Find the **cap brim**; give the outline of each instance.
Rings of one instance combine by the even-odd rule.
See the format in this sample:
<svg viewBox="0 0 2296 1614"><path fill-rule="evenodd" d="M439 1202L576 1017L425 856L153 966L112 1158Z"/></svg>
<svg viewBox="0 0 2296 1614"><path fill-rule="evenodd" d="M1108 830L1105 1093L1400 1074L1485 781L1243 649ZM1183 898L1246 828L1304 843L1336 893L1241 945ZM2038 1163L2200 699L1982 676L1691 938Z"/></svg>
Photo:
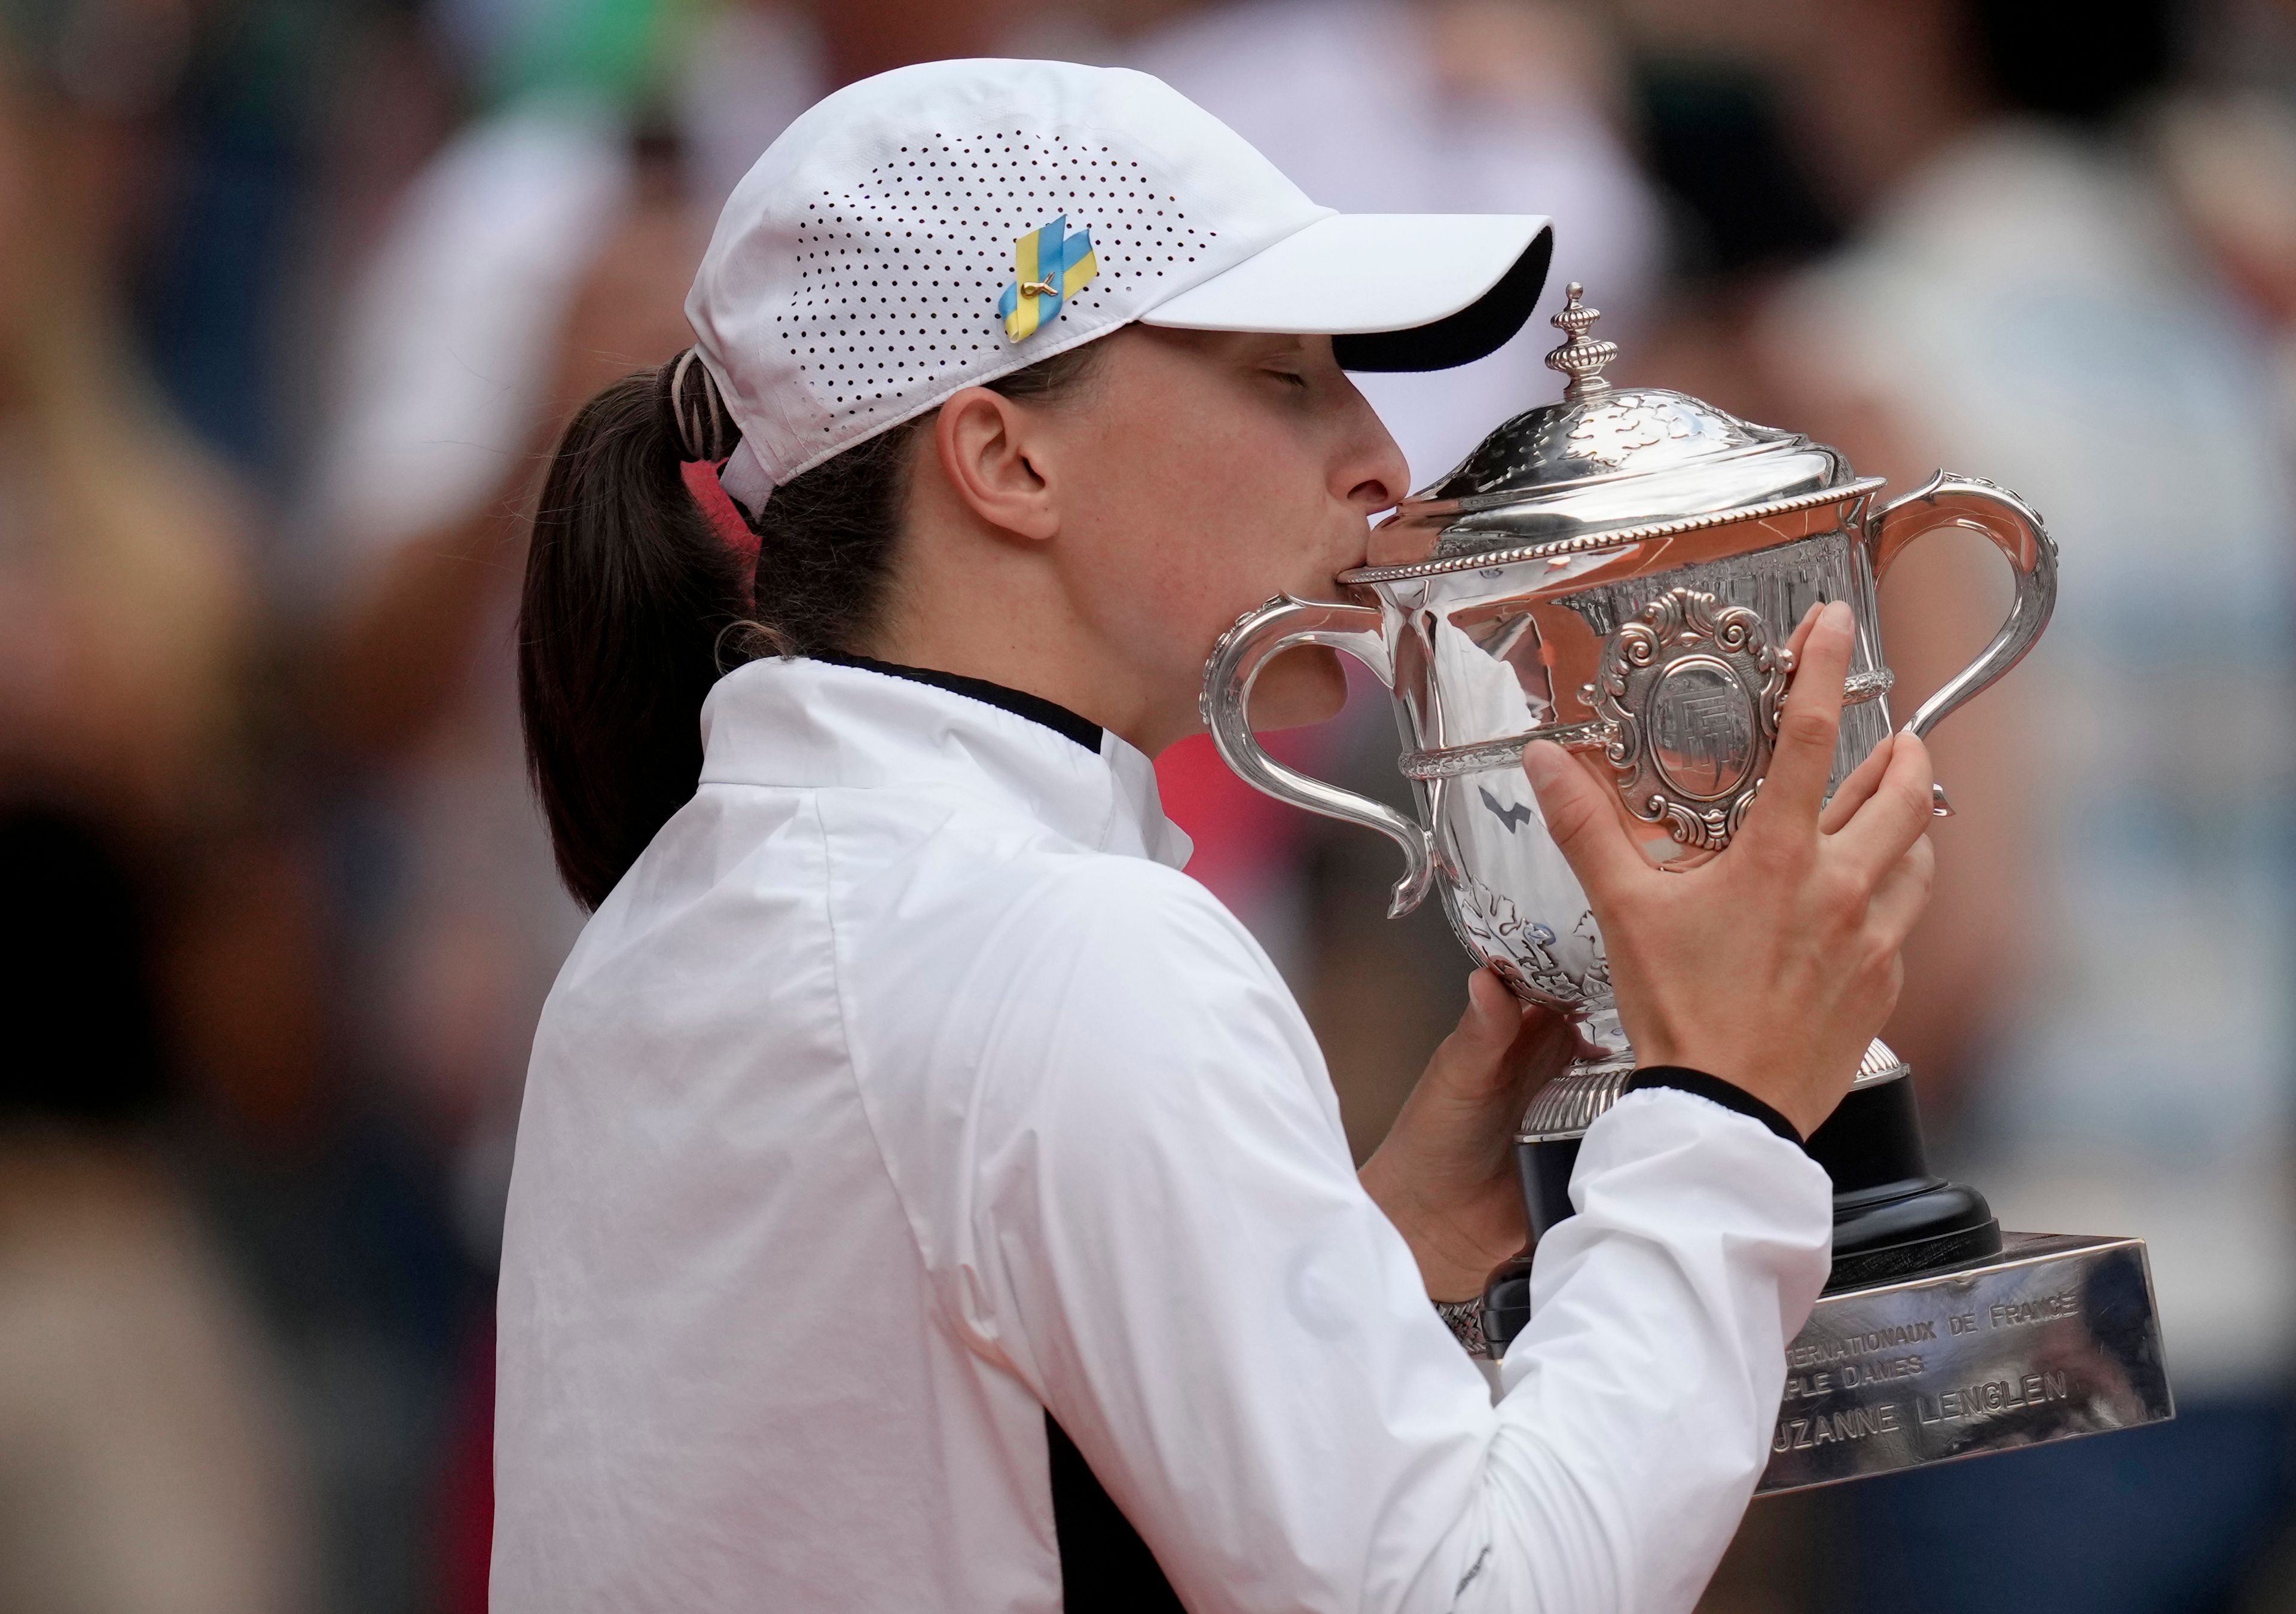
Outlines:
<svg viewBox="0 0 2296 1614"><path fill-rule="evenodd" d="M1494 351L1520 331L1536 307L1552 255L1552 224L1544 217L1504 215L1333 215L1322 218L1216 276L1177 294L1140 317L1145 324L1178 329L1331 335L1340 365L1357 371L1428 371L1464 365Z"/></svg>

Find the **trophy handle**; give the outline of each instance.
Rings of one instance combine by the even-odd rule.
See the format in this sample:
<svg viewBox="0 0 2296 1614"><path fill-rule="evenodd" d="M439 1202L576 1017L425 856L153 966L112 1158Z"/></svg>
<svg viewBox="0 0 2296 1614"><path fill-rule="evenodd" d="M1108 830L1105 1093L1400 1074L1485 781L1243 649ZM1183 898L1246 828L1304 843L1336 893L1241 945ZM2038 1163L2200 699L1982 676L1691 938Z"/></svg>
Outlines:
<svg viewBox="0 0 2296 1614"><path fill-rule="evenodd" d="M1991 482L1939 471L1924 486L1882 506L1867 518L1865 533L1874 579L1877 585L1900 553L1915 539L1945 528L1961 528L1985 535L2009 561L2015 575L2015 595L2008 618L1980 655L1919 706L1908 726L1924 739L1942 718L2008 673L2031 648L2049 621L2056 598L2057 550L2038 513L2014 494Z"/></svg>
<svg viewBox="0 0 2296 1614"><path fill-rule="evenodd" d="M1273 656L1302 644L1321 645L1345 652L1366 666L1383 684L1393 687L1393 669L1376 608L1341 602L1303 601L1286 594L1245 614L1218 642L1206 668L1200 709L1221 758L1245 782L1272 797L1324 815L1377 831L1395 841L1406 856L1406 872L1392 889L1389 917L1398 916L1419 905L1431 886L1434 867L1432 837L1422 824L1367 797L1318 781L1275 760L1261 746L1247 718L1250 695L1259 671Z"/></svg>

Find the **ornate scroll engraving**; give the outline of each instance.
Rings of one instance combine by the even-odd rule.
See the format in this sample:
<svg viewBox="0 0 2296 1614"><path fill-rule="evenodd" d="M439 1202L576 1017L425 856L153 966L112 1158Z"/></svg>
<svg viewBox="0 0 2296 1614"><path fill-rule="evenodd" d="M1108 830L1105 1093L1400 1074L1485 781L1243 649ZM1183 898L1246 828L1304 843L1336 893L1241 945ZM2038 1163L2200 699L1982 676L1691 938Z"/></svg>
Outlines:
<svg viewBox="0 0 2296 1614"><path fill-rule="evenodd" d="M1562 938L1547 924L1525 921L1513 901L1479 879L1468 878L1460 891L1456 914L1461 935L1470 949L1505 977L1539 999L1570 1005L1607 1000L1611 989L1603 943L1590 912L1583 914L1570 935L1571 950L1586 960L1575 974L1557 953Z"/></svg>
<svg viewBox="0 0 2296 1614"><path fill-rule="evenodd" d="M1776 736L1779 711L1792 667L1792 652L1774 642L1759 613L1742 606L1723 606L1712 594L1677 586L1652 602L1636 620L1622 624L1607 638L1597 682L1586 687L1583 698L1611 728L1604 753L1630 811L1645 821L1664 823L1677 843L1718 850L1734 837L1759 786Z"/></svg>

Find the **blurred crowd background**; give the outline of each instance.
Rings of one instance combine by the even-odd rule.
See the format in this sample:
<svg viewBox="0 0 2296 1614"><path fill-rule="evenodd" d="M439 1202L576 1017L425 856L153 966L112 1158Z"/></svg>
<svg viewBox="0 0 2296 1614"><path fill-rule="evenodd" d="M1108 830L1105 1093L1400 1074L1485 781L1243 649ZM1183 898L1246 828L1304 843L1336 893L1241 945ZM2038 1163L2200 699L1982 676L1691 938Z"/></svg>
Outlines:
<svg viewBox="0 0 2296 1614"><path fill-rule="evenodd" d="M521 774L509 654L525 501L558 424L590 390L685 345L679 300L722 195L792 115L840 83L929 57L1012 53L1144 66L1232 122L1322 201L1352 211L1544 211L1558 221L1554 283L1585 282L1625 381L1671 386L1833 442L1902 488L1940 464L2013 486L2044 511L2063 551L2062 604L2034 659L1935 742L1960 815L1937 827L1941 876L1890 1037L1915 1064L1935 1151L2018 1226L2151 1239L2180 1418L2168 1427L1757 1505L1708 1600L1713 1610L2296 1609L2296 6L2284 0L0 0L0 1611L395 1614L484 1607L494 1257L530 1024L580 915L559 889ZM1161 760L1168 808L1198 841L1194 871L1262 936L1316 1020L1359 1148L1369 1150L1460 1005L1465 963L1434 910L1386 922L1387 845L1276 807L1232 781L1200 741ZM1365 381L1424 481L1502 418L1557 396L1546 323L1466 371ZM1998 563L1941 539L1910 554L1883 596L1900 696L1925 694L1984 643L2007 596ZM1390 714L1367 686L1340 721L1282 742L1305 766L1400 799Z"/></svg>

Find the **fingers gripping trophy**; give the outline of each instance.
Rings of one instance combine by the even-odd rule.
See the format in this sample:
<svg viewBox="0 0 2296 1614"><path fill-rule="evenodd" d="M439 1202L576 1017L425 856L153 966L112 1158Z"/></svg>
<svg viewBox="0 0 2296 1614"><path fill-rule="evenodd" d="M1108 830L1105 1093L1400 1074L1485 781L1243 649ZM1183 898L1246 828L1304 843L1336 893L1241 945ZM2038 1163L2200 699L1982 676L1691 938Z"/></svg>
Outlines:
<svg viewBox="0 0 2296 1614"><path fill-rule="evenodd" d="M2016 584L2009 616L1976 660L1920 705L1908 727L1920 736L2017 664L2046 628L2056 591L2056 552L2038 514L2006 488L1948 471L1891 500L1830 447L1666 389L1614 388L1603 373L1616 354L1575 283L1554 323L1566 336L1546 362L1570 379L1562 399L1502 423L1452 474L1403 503L1372 535L1369 564L1341 575L1347 603L1280 598L1240 619L1205 670L1204 717L1223 758L1246 781L1278 799L1388 835L1406 860L1389 912L1400 915L1437 890L1464 946L1527 999L1570 1015L1580 1038L1577 1059L1537 1096L1518 1133L1517 1162L1534 1241L1572 1212L1567 1189L1581 1136L1624 1091L1639 1061L1623 1030L1598 913L1633 882L1600 851L1634 846L1663 870L1693 871L1763 830L1762 790L1830 799L1819 827L1834 831L1882 787L1890 730L1874 588L1907 545L1946 528L1982 534L2009 564ZM2160 1420L2171 1414L2144 1245L2137 1239L2003 1233L1980 1192L1929 1172L1907 1067L1877 1039L1865 1050L1851 1091L1807 1144L1835 1184L1834 1261L1825 1294L1788 1352L1787 1389L1762 1490L1783 1490ZM1392 692L1416 814L1407 815L1284 766L1262 750L1245 718L1253 680L1272 656L1303 643L1337 648L1365 664ZM1522 767L1527 745L1543 740L1595 758L1633 836L1604 837L1544 815ZM1840 678L1838 720L1811 748L1780 721L1816 611L1835 601L1851 614L1846 668L1833 651L1823 676ZM1529 1251L1495 1274L1482 1304L1485 1338L1500 1351L1529 1318ZM1758 872L1748 891L1749 926L1780 922L1762 908ZM1833 716L1831 689L1806 705ZM1951 811L1939 786L1929 810Z"/></svg>

